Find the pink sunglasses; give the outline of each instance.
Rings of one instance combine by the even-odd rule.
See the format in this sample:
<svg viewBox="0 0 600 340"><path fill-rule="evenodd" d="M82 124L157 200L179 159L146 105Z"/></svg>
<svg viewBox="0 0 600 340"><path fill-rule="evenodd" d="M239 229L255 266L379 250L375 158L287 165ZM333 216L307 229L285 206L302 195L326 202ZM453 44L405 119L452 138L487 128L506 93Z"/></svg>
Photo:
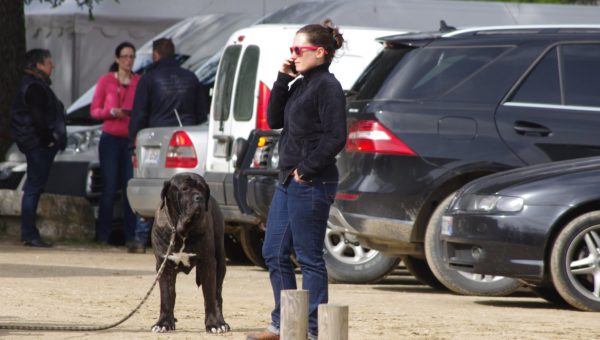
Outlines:
<svg viewBox="0 0 600 340"><path fill-rule="evenodd" d="M316 46L293 46L291 47L290 48L290 53L293 54L295 53L298 56L302 56L303 50L307 50L314 51L320 48ZM324 48L324 53L326 54L328 53Z"/></svg>

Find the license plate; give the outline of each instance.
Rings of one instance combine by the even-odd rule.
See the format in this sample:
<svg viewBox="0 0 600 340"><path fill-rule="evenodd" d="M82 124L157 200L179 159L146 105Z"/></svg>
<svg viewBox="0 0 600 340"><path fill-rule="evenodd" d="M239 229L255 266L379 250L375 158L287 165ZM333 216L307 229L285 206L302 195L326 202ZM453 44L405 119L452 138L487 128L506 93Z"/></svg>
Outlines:
<svg viewBox="0 0 600 340"><path fill-rule="evenodd" d="M160 147L145 147L143 150L143 164L148 164L155 165L159 163L160 153Z"/></svg>
<svg viewBox="0 0 600 340"><path fill-rule="evenodd" d="M453 220L452 216L442 216L442 220L441 233L443 235L450 235L452 232L453 226L452 224Z"/></svg>

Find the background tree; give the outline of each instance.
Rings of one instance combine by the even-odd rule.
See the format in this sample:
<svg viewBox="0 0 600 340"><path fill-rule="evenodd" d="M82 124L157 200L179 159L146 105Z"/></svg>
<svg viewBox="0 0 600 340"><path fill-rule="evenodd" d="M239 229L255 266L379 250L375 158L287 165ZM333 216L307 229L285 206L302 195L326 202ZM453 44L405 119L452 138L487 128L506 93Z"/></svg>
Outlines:
<svg viewBox="0 0 600 340"><path fill-rule="evenodd" d="M0 67L0 161L4 160L5 154L12 141L9 132L10 107L17 85L22 73L23 61L26 50L25 20L24 11L24 5L29 3L34 0L0 0L0 18L3 18L0 24L0 54L3 58ZM75 0L80 8L87 8L91 19L94 5L102 0ZM50 4L54 7L61 5L66 0L38 0Z"/></svg>
<svg viewBox="0 0 600 340"><path fill-rule="evenodd" d="M0 17L3 18L0 28L0 54L2 58L0 65L0 103L0 160L3 160L6 152L11 143L9 128L9 113L10 105L16 89L16 85L20 77L26 46L25 26L24 15L24 2L11 0L9 1L0 1Z"/></svg>

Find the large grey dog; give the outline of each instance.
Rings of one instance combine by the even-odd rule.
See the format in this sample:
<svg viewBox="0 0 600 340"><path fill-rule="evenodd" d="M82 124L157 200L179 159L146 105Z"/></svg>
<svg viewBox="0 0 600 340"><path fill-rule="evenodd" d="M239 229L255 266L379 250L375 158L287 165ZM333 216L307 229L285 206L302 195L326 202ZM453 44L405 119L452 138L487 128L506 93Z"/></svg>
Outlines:
<svg viewBox="0 0 600 340"><path fill-rule="evenodd" d="M161 194L161 204L156 213L152 233L152 244L156 259L156 267L158 271L166 255L168 260L159 281L161 302L159 319L152 328L152 332L166 332L175 329L176 318L174 316L176 275L180 272L187 274L196 266L196 284L202 287L205 310L205 327L207 332L220 333L229 331L230 327L224 320L222 312L222 287L226 271L224 241L224 220L217 202L211 197L209 188L203 177L194 173L180 173L165 181ZM171 238L172 231L176 232L175 243L171 254L166 254Z"/></svg>

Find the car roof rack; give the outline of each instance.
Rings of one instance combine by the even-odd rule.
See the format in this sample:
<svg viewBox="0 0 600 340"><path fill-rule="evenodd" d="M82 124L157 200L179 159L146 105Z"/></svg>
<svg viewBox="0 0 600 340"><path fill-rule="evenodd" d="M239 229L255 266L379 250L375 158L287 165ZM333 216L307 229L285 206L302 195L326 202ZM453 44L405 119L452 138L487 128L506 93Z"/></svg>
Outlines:
<svg viewBox="0 0 600 340"><path fill-rule="evenodd" d="M446 33L442 35L443 38L452 37L482 35L505 34L545 34L568 33L600 33L600 25L510 25L506 26L499 26L477 27L461 29Z"/></svg>
<svg viewBox="0 0 600 340"><path fill-rule="evenodd" d="M561 33L565 34L574 33L600 33L600 25L516 25L496 26L478 27L459 29L448 32L442 32L445 24L444 22L441 26L441 31L421 32L411 32L381 37L375 40L388 46L398 46L421 47L438 38L446 38L481 35L510 34L556 34Z"/></svg>

